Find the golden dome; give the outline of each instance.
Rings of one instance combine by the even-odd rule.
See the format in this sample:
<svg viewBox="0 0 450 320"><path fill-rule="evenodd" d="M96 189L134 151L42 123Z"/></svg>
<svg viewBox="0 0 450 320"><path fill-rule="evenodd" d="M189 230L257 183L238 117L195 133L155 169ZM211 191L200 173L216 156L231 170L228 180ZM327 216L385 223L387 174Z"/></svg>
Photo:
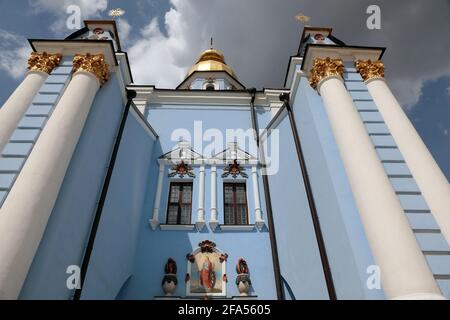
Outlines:
<svg viewBox="0 0 450 320"><path fill-rule="evenodd" d="M202 53L199 57L196 63L189 71L186 77L190 76L193 72L198 71L224 71L233 77L236 78L234 71L227 65L225 61L224 56L218 49L209 48Z"/></svg>

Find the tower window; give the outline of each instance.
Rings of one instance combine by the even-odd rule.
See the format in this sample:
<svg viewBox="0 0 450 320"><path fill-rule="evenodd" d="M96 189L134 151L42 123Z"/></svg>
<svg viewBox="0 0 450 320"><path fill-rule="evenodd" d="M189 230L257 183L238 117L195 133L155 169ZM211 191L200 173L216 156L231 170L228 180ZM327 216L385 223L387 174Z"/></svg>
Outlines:
<svg viewBox="0 0 450 320"><path fill-rule="evenodd" d="M172 182L170 185L170 189L168 205L167 216L167 224L191 224L192 194L192 182Z"/></svg>
<svg viewBox="0 0 450 320"><path fill-rule="evenodd" d="M224 183L224 223L230 225L243 225L248 224L248 213L246 191L246 187L245 183Z"/></svg>
<svg viewBox="0 0 450 320"><path fill-rule="evenodd" d="M216 85L217 85L213 79L210 79L206 80L203 84L203 89L209 91L216 90Z"/></svg>

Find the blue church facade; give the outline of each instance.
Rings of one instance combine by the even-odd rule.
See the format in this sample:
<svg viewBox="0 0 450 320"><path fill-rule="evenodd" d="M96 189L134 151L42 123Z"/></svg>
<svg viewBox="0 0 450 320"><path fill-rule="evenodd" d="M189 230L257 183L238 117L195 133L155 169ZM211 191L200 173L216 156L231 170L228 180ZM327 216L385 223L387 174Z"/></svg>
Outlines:
<svg viewBox="0 0 450 320"><path fill-rule="evenodd" d="M62 59L40 88L1 153L0 164L0 204L5 206L36 145L68 87L74 66L72 60L78 44L97 46L105 45L117 63L109 72L109 78L96 93L48 217L17 297L21 299L267 299L303 300L308 299L391 299L390 291L386 293L382 272L380 284L376 277L381 254L372 243L370 234L360 213L361 203L355 200L355 192L324 104L325 94L321 95L311 85L305 70L307 55L326 46L346 49L346 45L332 36L329 29L305 28L298 54L290 58L284 88L255 90L244 87L218 50L211 48L204 52L179 87L171 90L133 83L126 54L121 51L114 23L88 21L85 28L61 41L34 40L35 48L75 48L62 50ZM354 64L344 60L342 78L398 200L432 276L443 297L450 298L450 247L364 81ZM381 57L385 49L369 48ZM107 38L94 38L107 30Z"/></svg>

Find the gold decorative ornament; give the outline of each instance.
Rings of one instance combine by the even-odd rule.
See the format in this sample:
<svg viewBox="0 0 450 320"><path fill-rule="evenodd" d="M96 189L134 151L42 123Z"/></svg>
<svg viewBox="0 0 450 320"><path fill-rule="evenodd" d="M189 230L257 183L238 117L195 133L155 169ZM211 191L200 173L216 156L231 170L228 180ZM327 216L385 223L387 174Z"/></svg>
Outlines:
<svg viewBox="0 0 450 320"><path fill-rule="evenodd" d="M219 50L213 48L209 48L202 53L198 59L196 63L189 71L186 77L187 77L196 71L224 71L236 79L236 75L232 69L232 68L227 65L225 61L224 56Z"/></svg>
<svg viewBox="0 0 450 320"><path fill-rule="evenodd" d="M109 10L108 15L114 18L116 18L121 16L125 14L125 10L124 10L121 8L116 8Z"/></svg>
<svg viewBox="0 0 450 320"><path fill-rule="evenodd" d="M385 71L384 63L380 60L373 61L369 60L359 60L355 61L355 66L357 71L362 77L364 81L367 81L374 78L384 78L384 69Z"/></svg>
<svg viewBox="0 0 450 320"><path fill-rule="evenodd" d="M84 55L80 54L76 54L73 59L73 72L83 71L91 73L97 77L100 82L100 85L102 85L107 81L109 76L108 71L108 64L105 63L104 54L92 54L88 53Z"/></svg>
<svg viewBox="0 0 450 320"><path fill-rule="evenodd" d="M39 53L35 52L32 52L28 60L28 70L33 71L41 71L50 74L54 68L58 66L62 58L62 54L49 54L46 52Z"/></svg>
<svg viewBox="0 0 450 320"><path fill-rule="evenodd" d="M338 76L342 77L344 69L344 65L343 64L342 59L332 59L328 57L326 58L314 58L313 66L310 71L309 77L309 81L312 88L317 89L318 84L324 79L328 77L334 76Z"/></svg>
<svg viewBox="0 0 450 320"><path fill-rule="evenodd" d="M295 17L295 19L301 23L305 24L309 22L310 18L311 17L309 17L304 14L300 12L301 13L298 13Z"/></svg>

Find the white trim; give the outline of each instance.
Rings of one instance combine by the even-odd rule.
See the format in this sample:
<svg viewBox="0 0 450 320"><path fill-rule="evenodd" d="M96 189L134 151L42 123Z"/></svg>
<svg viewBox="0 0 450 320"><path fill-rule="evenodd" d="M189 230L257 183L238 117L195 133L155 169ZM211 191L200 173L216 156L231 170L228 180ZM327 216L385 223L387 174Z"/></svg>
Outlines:
<svg viewBox="0 0 450 320"><path fill-rule="evenodd" d="M286 80L286 87L290 87L290 83L292 83L295 78L295 77L297 66L301 66L303 59L302 57L291 57L290 62L288 73Z"/></svg>
<svg viewBox="0 0 450 320"><path fill-rule="evenodd" d="M153 213L152 219L150 219L150 225L153 230L155 230L159 223L159 217L160 207L162 188L165 165L162 163L160 163L159 170L157 186L157 188L154 202Z"/></svg>
<svg viewBox="0 0 450 320"><path fill-rule="evenodd" d="M319 57L324 58L328 57L333 59L337 58L341 59L345 62L352 61L360 59L367 60L369 59L373 61L378 60L382 52L382 48L367 48L345 47L338 47L331 45L329 46L310 46L307 53L304 57L303 66L302 70L308 72L312 67L315 58Z"/></svg>
<svg viewBox="0 0 450 320"><path fill-rule="evenodd" d="M160 229L166 231L188 231L196 229L194 224L160 224Z"/></svg>
<svg viewBox="0 0 450 320"><path fill-rule="evenodd" d="M131 70L129 69L125 53L121 52L115 52L116 58L120 67L121 70L126 71L125 73L123 72L122 71L123 77L123 78L127 84L131 83Z"/></svg>
<svg viewBox="0 0 450 320"><path fill-rule="evenodd" d="M157 103L151 103L146 105L146 109L152 109L157 110L161 109L178 110L211 110L213 109L217 111L250 111L250 107L246 105L237 106L233 105L227 106L216 106L207 104L189 105L185 105L177 103L169 104L166 102L162 102L161 104ZM271 107L263 106L264 110L271 111ZM208 91L211 92L213 91Z"/></svg>
<svg viewBox="0 0 450 320"><path fill-rule="evenodd" d="M254 224L242 225L232 225L220 224L219 226L221 230L226 231L252 231L255 229L255 225Z"/></svg>
<svg viewBox="0 0 450 320"><path fill-rule="evenodd" d="M245 107L246 110L250 109L250 104L251 96L246 92L229 90L231 91L215 90L217 91L197 90L160 90L153 87L132 85L128 88L137 92L137 96L134 100L136 104L153 105L160 105L165 108L170 108L170 105L178 105L179 108L187 109L191 106L194 108L202 108L202 106L208 109L217 109L226 106L225 110L231 110L234 108ZM290 91L286 89L267 89L263 92L257 92L255 99L255 106L260 107L277 108L281 107L283 103L279 99L279 94Z"/></svg>
<svg viewBox="0 0 450 320"><path fill-rule="evenodd" d="M252 170L251 175L252 175L253 193L254 200L255 224L259 231L260 230L262 229L265 223L263 219L262 218L262 213L260 204L259 189L258 181L257 168L256 166L252 166Z"/></svg>
<svg viewBox="0 0 450 320"><path fill-rule="evenodd" d="M205 200L205 165L201 165L199 169L199 189L198 202L197 217L197 221L195 224L197 228L198 232L202 230L205 224L205 210L204 206Z"/></svg>
<svg viewBox="0 0 450 320"><path fill-rule="evenodd" d="M212 165L211 168L211 199L210 218L209 225L212 231L215 231L219 223L218 221L217 204L217 169L216 165Z"/></svg>
<svg viewBox="0 0 450 320"><path fill-rule="evenodd" d="M63 40L59 41L39 40L32 40L32 44L37 52L46 52L50 54L58 53L64 56L73 56L76 54L85 54L89 53L94 54L103 54L105 58L105 62L111 67L116 65L116 58L115 53L112 49L111 45L109 41L99 42L95 41L73 41Z"/></svg>

